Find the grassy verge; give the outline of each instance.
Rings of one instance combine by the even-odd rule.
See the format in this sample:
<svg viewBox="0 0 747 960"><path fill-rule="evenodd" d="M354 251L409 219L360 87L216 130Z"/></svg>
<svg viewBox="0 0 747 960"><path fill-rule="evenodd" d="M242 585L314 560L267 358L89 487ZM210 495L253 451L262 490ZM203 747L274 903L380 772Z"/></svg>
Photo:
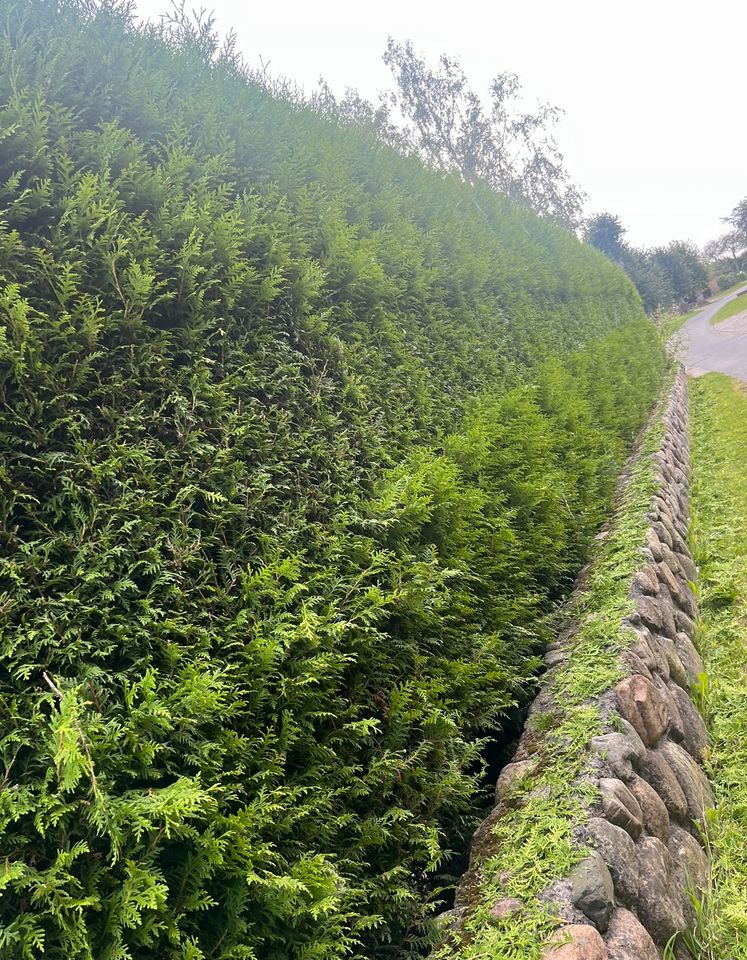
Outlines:
<svg viewBox="0 0 747 960"><path fill-rule="evenodd" d="M713 324L719 323L737 314L747 310L747 292L739 296L723 305L719 311L712 317L711 322Z"/></svg>
<svg viewBox="0 0 747 960"><path fill-rule="evenodd" d="M552 882L565 877L584 852L573 844L573 828L584 821L596 794L590 778L585 777L590 760L586 747L591 737L605 731L595 699L625 674L618 655L629 644L629 634L621 628L621 622L633 607L628 595L630 577L639 562L647 525L645 515L656 488L651 456L662 444L662 424L660 415L649 426L625 488L609 535L601 544L590 571L586 588L567 612L568 619L580 625L567 660L556 676L551 690L556 708L533 716L529 723L546 732L532 773L517 786L529 796L522 806L509 812L497 823L489 849L496 851L483 862L479 898L465 927L458 955L463 960L539 960L545 940L558 922L546 905L535 898ZM491 913L492 906L503 897L515 897L526 906L520 913L498 920ZM442 956L454 956L449 949Z"/></svg>
<svg viewBox="0 0 747 960"><path fill-rule="evenodd" d="M702 305L684 314L679 315L673 314L671 316L667 315L662 321L659 328L661 333L662 338L665 343L676 333L683 327L686 322L702 310Z"/></svg>
<svg viewBox="0 0 747 960"><path fill-rule="evenodd" d="M701 570L702 650L709 680L706 700L713 740L710 772L717 799L716 813L708 831L713 854L713 890L704 910L698 938L702 946L701 960L734 960L747 956L747 727L747 469L747 393L737 383L721 375L712 374L691 384L691 407L693 442L693 541Z"/></svg>

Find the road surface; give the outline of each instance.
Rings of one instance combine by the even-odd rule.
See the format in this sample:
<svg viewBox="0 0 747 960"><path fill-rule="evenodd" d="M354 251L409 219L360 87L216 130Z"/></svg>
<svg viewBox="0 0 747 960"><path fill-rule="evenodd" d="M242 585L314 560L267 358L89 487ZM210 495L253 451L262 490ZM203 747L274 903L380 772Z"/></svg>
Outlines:
<svg viewBox="0 0 747 960"><path fill-rule="evenodd" d="M747 383L747 322L742 323L735 317L736 323L726 324L732 329L718 330L711 325L711 319L724 304L747 289L746 284L745 287L705 307L701 311L688 321L677 336L683 343L683 358L689 375L698 376L708 372L721 372Z"/></svg>

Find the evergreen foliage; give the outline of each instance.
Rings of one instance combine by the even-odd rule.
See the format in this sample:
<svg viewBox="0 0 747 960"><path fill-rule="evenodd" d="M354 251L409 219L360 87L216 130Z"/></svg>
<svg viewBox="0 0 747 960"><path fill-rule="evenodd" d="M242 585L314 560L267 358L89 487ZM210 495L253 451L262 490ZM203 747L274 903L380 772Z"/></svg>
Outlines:
<svg viewBox="0 0 747 960"><path fill-rule="evenodd" d="M0 0L0 544L0 739L4 771L0 799L0 959L5 960L331 960L344 957L400 957L424 949L428 911L473 826L480 799L481 751L532 678L545 616L565 593L607 505L620 464L659 387L664 357L630 282L597 252L482 187L469 188L377 144L364 130L336 126L251 84L230 48L219 51L208 25L138 28L127 2Z"/></svg>
<svg viewBox="0 0 747 960"><path fill-rule="evenodd" d="M624 269L635 285L646 309L650 313L670 310L676 307L684 308L707 295L708 271L701 252L690 242L674 241L665 246L648 249L632 247L624 238L625 230L618 217L608 213L601 213L590 218L586 223L584 233L587 241Z"/></svg>

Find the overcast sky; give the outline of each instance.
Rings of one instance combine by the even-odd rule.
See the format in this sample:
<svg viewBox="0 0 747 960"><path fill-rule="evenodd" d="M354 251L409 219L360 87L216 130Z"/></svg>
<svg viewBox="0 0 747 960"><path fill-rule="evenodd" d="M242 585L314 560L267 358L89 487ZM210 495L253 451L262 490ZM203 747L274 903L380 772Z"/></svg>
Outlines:
<svg viewBox="0 0 747 960"><path fill-rule="evenodd" d="M371 99L388 84L389 74L381 59L388 37L412 40L417 50L434 60L442 51L458 58L474 86L482 92L496 72L508 70L519 74L529 101L548 100L566 111L555 132L570 173L589 196L587 213L607 210L619 215L635 245L656 245L674 239L690 239L701 245L724 230L720 221L747 193L747 115L745 111L744 43L747 32L747 5L737 0L628 0L616 3L606 0L449 0L372 0L366 4L349 0L261 0L205 0L221 31L235 30L241 51L251 63L269 62L271 72L291 78L310 89L322 75L337 92L351 85ZM136 0L142 16L156 17L170 7L169 0Z"/></svg>

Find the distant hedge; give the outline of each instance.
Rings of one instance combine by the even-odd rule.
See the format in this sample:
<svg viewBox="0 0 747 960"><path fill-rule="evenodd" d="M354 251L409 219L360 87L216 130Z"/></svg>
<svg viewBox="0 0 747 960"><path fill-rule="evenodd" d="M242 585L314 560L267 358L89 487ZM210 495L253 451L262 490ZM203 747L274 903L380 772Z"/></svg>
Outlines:
<svg viewBox="0 0 747 960"><path fill-rule="evenodd" d="M217 54L207 32L137 27L126 3L0 0L0 739L4 769L0 794L0 959L5 960L314 960L404 957L426 949L429 915L476 820L485 738L499 739L507 708L523 699L543 637L541 620L565 594L607 505L621 463L658 390L663 352L629 281L597 252L485 190L473 190L270 95L247 80L233 56Z"/></svg>

